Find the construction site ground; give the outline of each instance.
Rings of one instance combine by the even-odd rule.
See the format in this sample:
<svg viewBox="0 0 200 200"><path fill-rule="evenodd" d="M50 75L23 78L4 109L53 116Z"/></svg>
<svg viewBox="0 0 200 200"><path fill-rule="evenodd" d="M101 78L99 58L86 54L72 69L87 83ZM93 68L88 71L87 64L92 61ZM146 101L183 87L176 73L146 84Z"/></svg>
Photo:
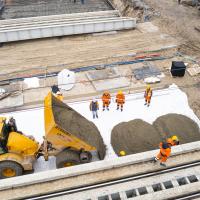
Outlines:
<svg viewBox="0 0 200 200"><path fill-rule="evenodd" d="M44 39L30 41L5 44L0 50L0 67L1 71L0 79L4 80L9 78L13 78L34 75L40 73L58 71L64 68L69 69L84 66L88 66L96 64L102 64L111 63L117 61L126 61L134 59L130 55L136 53L142 56L144 51L158 50L164 47L174 45L179 47L168 50L158 52L162 55L167 56L172 56L179 50L190 56L194 56L198 62L200 56L199 41L199 32L194 29L194 26L198 24L200 18L197 9L180 5L175 1L167 1L162 0L157 3L146 1L156 11L160 12L160 16L154 17L152 23L158 26L159 31L155 32L150 28L145 30L141 28L141 23L136 30L113 32L109 34L101 34L74 36ZM182 88L188 95L190 105L200 118L199 107L199 76L191 77L187 74L182 78L172 78L170 74L167 70L165 76L160 83L155 85L155 87L162 87L173 82ZM83 73L78 73L76 79L80 81L72 91L64 93L66 101L70 97L71 99L96 94L96 92ZM23 104L34 104L42 101L44 96L49 88L36 89L24 91ZM170 69L172 60L183 60L191 64L190 60L179 57L175 57L162 61L154 61L153 64L157 66L162 70ZM132 79L130 86L127 90L140 91L144 89L144 82ZM124 65L119 68L123 75L130 75L130 65ZM44 85L44 80L40 80L42 86L47 86L57 82L54 78L48 78ZM22 89L21 83L18 83L17 86L11 86ZM135 13L125 13L125 15L134 16ZM135 64L134 67L141 66L140 64ZM120 2L116 1L120 6ZM87 91L85 89L87 85ZM122 11L119 7L117 8Z"/></svg>

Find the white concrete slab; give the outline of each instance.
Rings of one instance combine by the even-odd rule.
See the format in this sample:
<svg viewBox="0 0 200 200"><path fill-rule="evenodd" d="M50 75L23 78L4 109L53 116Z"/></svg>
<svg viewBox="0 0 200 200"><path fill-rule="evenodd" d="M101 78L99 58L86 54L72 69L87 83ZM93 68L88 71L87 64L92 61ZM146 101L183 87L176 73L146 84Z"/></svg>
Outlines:
<svg viewBox="0 0 200 200"><path fill-rule="evenodd" d="M0 101L0 109L2 109L12 107L22 106L24 103L23 98L23 94L18 94L20 95L9 96L5 98Z"/></svg>

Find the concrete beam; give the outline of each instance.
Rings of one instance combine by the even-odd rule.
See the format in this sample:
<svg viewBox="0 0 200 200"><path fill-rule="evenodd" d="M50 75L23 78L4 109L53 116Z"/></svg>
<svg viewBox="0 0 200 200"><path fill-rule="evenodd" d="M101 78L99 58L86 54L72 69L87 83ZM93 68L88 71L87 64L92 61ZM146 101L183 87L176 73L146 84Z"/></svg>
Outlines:
<svg viewBox="0 0 200 200"><path fill-rule="evenodd" d="M118 11L100 11L102 12L92 13L72 14L59 16L59 15L54 16L42 17L36 17L28 19L7 20L0 22L0 41L1 43L14 41L34 39L50 37L78 34L94 33L98 32L113 31L127 29L131 29L136 27L136 19L132 18L120 17L119 18Z"/></svg>
<svg viewBox="0 0 200 200"><path fill-rule="evenodd" d="M128 156L127 156L112 160L99 161L92 163L77 166L73 167L54 170L18 177L2 180L0 182L0 195L2 199L11 199L14 195L16 199L17 198L23 198L32 195L40 194L78 187L90 184L93 184L119 178L125 177L142 173L149 172L160 169L160 165L156 165L151 162L152 157L157 154L158 150L153 150L155 151L151 151ZM200 160L200 142L194 142L192 143L184 144L173 148L173 152L172 157L168 160L167 165L170 167L198 160Z"/></svg>

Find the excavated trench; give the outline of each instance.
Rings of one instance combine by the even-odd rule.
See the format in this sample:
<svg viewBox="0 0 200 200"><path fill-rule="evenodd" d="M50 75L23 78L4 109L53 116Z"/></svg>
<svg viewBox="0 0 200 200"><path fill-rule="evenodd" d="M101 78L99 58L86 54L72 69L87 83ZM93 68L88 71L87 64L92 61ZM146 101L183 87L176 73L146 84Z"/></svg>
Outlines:
<svg viewBox="0 0 200 200"><path fill-rule="evenodd" d="M200 131L198 125L194 121L187 117L179 114L168 114L158 118L154 121L153 126L139 119L132 120L128 122L124 122L117 125L113 128L111 135L111 143L114 150L118 156L120 151L125 151L127 155L152 150L158 148L160 142L173 135L177 135L179 138L181 144L192 142L200 140Z"/></svg>

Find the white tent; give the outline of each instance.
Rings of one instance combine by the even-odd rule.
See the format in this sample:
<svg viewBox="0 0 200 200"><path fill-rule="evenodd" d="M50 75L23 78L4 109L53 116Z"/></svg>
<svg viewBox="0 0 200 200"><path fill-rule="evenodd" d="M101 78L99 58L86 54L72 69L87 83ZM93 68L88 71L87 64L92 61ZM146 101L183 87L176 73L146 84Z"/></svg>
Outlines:
<svg viewBox="0 0 200 200"><path fill-rule="evenodd" d="M58 73L58 78L57 76L58 82L58 86L59 88L64 90L68 90L72 89L73 85L74 87L75 81L75 73L69 70L66 69L62 70L62 71Z"/></svg>

